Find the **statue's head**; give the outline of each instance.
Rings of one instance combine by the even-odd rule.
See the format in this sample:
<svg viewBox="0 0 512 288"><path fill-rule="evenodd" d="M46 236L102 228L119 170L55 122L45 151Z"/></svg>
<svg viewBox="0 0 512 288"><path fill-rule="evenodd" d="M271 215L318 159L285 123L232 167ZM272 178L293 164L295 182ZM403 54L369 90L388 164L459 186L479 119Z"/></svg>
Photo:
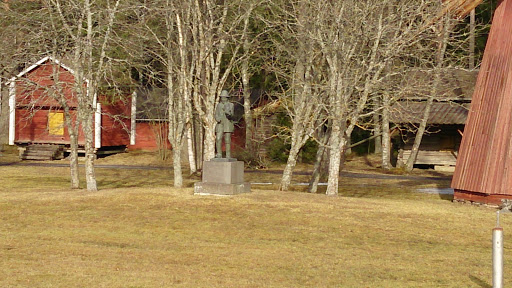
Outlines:
<svg viewBox="0 0 512 288"><path fill-rule="evenodd" d="M227 102L229 98L229 94L227 90L222 90L220 96L221 101L223 102Z"/></svg>

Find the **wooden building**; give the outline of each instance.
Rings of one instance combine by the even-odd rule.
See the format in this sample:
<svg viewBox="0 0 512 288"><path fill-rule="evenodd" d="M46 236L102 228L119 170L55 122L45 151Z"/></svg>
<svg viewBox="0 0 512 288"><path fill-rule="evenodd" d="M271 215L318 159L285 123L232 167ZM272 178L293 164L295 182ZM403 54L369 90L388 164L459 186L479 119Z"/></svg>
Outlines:
<svg viewBox="0 0 512 288"><path fill-rule="evenodd" d="M168 111L167 107L168 103L166 89L158 88L152 89L139 89L132 94L131 107L131 137L128 149L133 150L155 151L161 149L172 149L168 139Z"/></svg>
<svg viewBox="0 0 512 288"><path fill-rule="evenodd" d="M150 89L139 89L132 95L131 126L131 140L128 149L139 150L153 151L161 149L171 149L171 146L167 138L168 126L167 90L160 88L152 88ZM235 149L245 146L245 124L243 116L244 112L243 103L243 98L235 96L236 92L229 95L235 95L229 100L234 103L235 113L234 117L235 123L235 130L232 136L232 144ZM254 107L261 105L262 90L253 90L251 93L251 101ZM200 139L194 139L194 142L203 141ZM196 127L200 127L200 123L195 123Z"/></svg>
<svg viewBox="0 0 512 288"><path fill-rule="evenodd" d="M9 92L9 144L20 146L20 157L30 159L62 158L63 152L69 148L70 140L68 130L64 122L64 107L58 100L58 95L62 95L66 104L69 108L72 119L76 117L78 103L74 90L74 78L72 69L59 61L50 57L46 57L21 72L8 82ZM94 146L98 154L122 150L129 144L130 136L130 99L120 99L113 101L111 97L98 96L93 100L96 110L94 122ZM79 147L83 147L85 143L84 135L80 128L78 140Z"/></svg>
<svg viewBox="0 0 512 288"><path fill-rule="evenodd" d="M448 69L441 74L442 80L435 100L432 105L428 120L427 132L423 135L415 165L423 165L432 166L437 169L453 170L455 166L464 128L478 71L459 69ZM398 155L398 165L407 161L410 155L415 136L415 129L421 121L427 104L426 97L420 95L428 95L433 76L423 72L421 73L411 73L413 76L407 78L407 87L425 87L423 93L421 88L417 91L395 102L390 109L390 122L400 128L398 134L402 143Z"/></svg>
<svg viewBox="0 0 512 288"><path fill-rule="evenodd" d="M503 0L496 9L476 85L460 149L455 172L452 183L455 193L455 199L497 204L503 199L512 199L512 58L512 7L512 0Z"/></svg>

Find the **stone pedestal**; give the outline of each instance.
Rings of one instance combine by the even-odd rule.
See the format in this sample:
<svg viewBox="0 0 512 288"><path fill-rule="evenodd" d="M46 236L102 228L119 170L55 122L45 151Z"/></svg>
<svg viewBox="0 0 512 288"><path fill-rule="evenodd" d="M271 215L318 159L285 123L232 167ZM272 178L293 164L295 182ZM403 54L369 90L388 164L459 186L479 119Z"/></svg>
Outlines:
<svg viewBox="0 0 512 288"><path fill-rule="evenodd" d="M236 195L242 193L246 193L250 192L250 183L244 182L244 165L243 161L238 161L232 158L215 158L211 160L203 162L202 178L202 182L198 182L194 184L194 193L202 195Z"/></svg>

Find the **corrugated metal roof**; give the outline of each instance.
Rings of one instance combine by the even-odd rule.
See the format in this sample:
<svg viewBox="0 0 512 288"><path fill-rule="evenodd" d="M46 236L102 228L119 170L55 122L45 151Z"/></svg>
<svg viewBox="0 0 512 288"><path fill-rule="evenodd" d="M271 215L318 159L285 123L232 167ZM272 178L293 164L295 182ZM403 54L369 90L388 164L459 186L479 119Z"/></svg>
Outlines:
<svg viewBox="0 0 512 288"><path fill-rule="evenodd" d="M452 183L453 189L480 193L491 194L512 195L512 44L512 0L503 0L496 10L472 100L471 108L469 112L455 172Z"/></svg>
<svg viewBox="0 0 512 288"><path fill-rule="evenodd" d="M465 124L468 112L469 103L460 104L451 102L433 102L428 121L429 124ZM390 111L390 122L398 124L409 123L418 123L421 121L426 105L425 101L420 102L406 101L399 101L393 105Z"/></svg>

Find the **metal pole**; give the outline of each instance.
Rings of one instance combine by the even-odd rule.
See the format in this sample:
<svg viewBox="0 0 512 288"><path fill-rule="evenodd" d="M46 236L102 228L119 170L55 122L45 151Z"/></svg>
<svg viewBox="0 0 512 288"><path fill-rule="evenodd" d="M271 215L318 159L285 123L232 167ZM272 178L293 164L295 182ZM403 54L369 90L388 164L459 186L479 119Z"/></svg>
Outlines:
<svg viewBox="0 0 512 288"><path fill-rule="evenodd" d="M503 232L503 228L499 227L493 229L493 252L492 256L493 260L493 288L503 288Z"/></svg>

